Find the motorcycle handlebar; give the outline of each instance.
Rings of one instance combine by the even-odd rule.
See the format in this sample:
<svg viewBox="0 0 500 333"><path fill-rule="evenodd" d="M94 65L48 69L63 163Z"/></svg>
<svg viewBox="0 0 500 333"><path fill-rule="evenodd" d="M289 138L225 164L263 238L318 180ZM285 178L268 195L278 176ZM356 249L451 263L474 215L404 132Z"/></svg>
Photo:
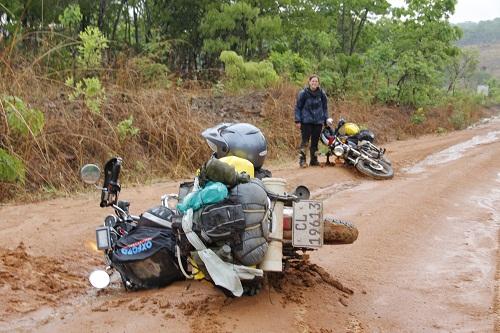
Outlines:
<svg viewBox="0 0 500 333"><path fill-rule="evenodd" d="M101 201L100 206L105 207L110 206L117 203L118 193L120 192L119 177L122 161L122 160L119 156L108 161L105 166L105 177L101 197Z"/></svg>

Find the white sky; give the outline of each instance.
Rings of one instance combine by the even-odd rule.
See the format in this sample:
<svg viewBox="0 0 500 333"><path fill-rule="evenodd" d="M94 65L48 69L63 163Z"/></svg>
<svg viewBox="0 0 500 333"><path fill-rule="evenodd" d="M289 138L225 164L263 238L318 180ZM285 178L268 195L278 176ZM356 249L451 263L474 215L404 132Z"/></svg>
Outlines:
<svg viewBox="0 0 500 333"><path fill-rule="evenodd" d="M500 17L500 0L458 0L455 9L455 14L450 18L450 22L455 23L459 23L469 21L476 22L488 20L491 20L495 18ZM404 4L404 0L388 0L392 5L397 6L401 6Z"/></svg>

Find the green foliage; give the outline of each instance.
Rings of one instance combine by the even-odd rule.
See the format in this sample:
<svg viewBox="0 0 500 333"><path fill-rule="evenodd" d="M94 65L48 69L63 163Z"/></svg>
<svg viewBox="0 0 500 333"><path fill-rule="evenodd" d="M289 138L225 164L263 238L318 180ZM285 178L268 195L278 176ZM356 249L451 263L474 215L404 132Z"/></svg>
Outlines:
<svg viewBox="0 0 500 333"><path fill-rule="evenodd" d="M278 16L272 15L263 15L258 7L253 7L248 3L244 1L237 1L232 3L216 6L208 11L201 21L200 28L201 34L205 37L203 40L203 50L210 54L220 54L221 51L228 50L232 50L248 58L252 59L258 56L266 55L272 49L273 41L278 37L281 32L281 20Z"/></svg>
<svg viewBox="0 0 500 333"><path fill-rule="evenodd" d="M457 86L461 88L467 88L468 84L475 73L478 62L478 51L465 49L458 52L460 53L453 57L452 57L446 69L447 74L449 83L448 84L448 92L454 94L455 90Z"/></svg>
<svg viewBox="0 0 500 333"><path fill-rule="evenodd" d="M223 82L221 81L217 81L217 83L213 85L212 90L212 95L216 97L222 97L224 94L225 90L225 86Z"/></svg>
<svg viewBox="0 0 500 333"><path fill-rule="evenodd" d="M244 62L243 58L232 51L223 51L220 55L220 60L225 64L225 73L228 79L227 86L232 90L236 91L243 88L266 88L271 86L277 82L279 78L273 67L272 63L268 61L254 62Z"/></svg>
<svg viewBox="0 0 500 333"><path fill-rule="evenodd" d="M91 69L99 67L102 57L102 51L108 47L108 40L101 32L97 27L93 27L89 26L82 32L80 32L81 45L78 46L79 55L78 58L78 62L83 68L87 69Z"/></svg>
<svg viewBox="0 0 500 333"><path fill-rule="evenodd" d="M171 41L165 40L161 38L163 37L155 31L151 41L147 42L144 47L144 52L147 56L150 59L156 63L160 63L168 61L169 54L172 50L172 45Z"/></svg>
<svg viewBox="0 0 500 333"><path fill-rule="evenodd" d="M80 6L77 4L70 4L59 17L59 20L62 25L69 30L72 31L76 29L80 23L83 17L83 16L80 10Z"/></svg>
<svg viewBox="0 0 500 333"><path fill-rule="evenodd" d="M442 127L438 127L436 131L436 132L438 135L442 135L447 133L447 130L446 129Z"/></svg>
<svg viewBox="0 0 500 333"><path fill-rule="evenodd" d="M3 102L5 107L8 125L13 132L19 135L26 137L30 135L36 136L40 134L43 129L45 122L44 114L40 111L29 107L19 98L15 96L8 96L3 98Z"/></svg>
<svg viewBox="0 0 500 333"><path fill-rule="evenodd" d="M25 179L25 174L26 172L24 164L21 160L14 156L13 156L7 151L1 148L0 149L0 182L19 182L24 183Z"/></svg>
<svg viewBox="0 0 500 333"><path fill-rule="evenodd" d="M475 69L476 60L454 46L462 35L460 27L452 26L448 21L455 8L456 0L407 0L404 7L392 8L387 0L328 0L306 1L236 0L232 1L188 0L155 1L151 0L111 1L59 1L55 0L33 1L8 0L0 10L0 31L8 31L3 40L23 35L36 37L23 40L20 50L38 49L35 60L40 56L50 58L39 67L61 76L71 70L76 82L82 77L95 75L92 71L103 65L115 65L114 60L126 56L131 80L141 86L159 88L172 85L165 77L173 71L176 77L206 79L216 83L220 78L212 73L220 68L221 51L233 51L249 62L237 61L226 64L225 88L236 90L248 87L264 87L277 80L266 58L280 76L295 83L301 83L308 74L319 73L322 85L331 97L408 106L418 108L435 104L447 94L485 82L490 78L486 69L478 73ZM489 22L463 26L465 41L472 31L490 41L498 40L496 33L500 19ZM32 31L51 30L61 32L72 39L53 34L51 44ZM86 29L78 35L82 43L77 47L70 45L80 29ZM102 62L103 51L109 44L111 49L105 58L109 63ZM56 22L58 17L61 24L48 27L49 23ZM77 90L86 90L83 80Z"/></svg>
<svg viewBox="0 0 500 333"><path fill-rule="evenodd" d="M500 81L494 78L490 78L486 83L487 84L489 88L489 92L488 99L490 104L499 104L500 102Z"/></svg>
<svg viewBox="0 0 500 333"><path fill-rule="evenodd" d="M120 141L123 141L128 138L135 136L140 132L139 128L134 127L133 124L133 116L131 115L128 119L122 120L117 126L117 130L119 137Z"/></svg>
<svg viewBox="0 0 500 333"><path fill-rule="evenodd" d="M452 111L449 120L454 129L463 129L471 124L473 117L474 112L478 111L478 106L480 102L481 96L476 95L474 92L466 91L458 91L454 96L450 96L446 101L447 105L452 108Z"/></svg>
<svg viewBox="0 0 500 333"><path fill-rule="evenodd" d="M297 53L288 50L282 53L276 52L272 52L269 58L272 63L274 68L279 75L287 78L294 82L299 84L304 82L304 80L311 71L311 66L307 60L303 58Z"/></svg>
<svg viewBox="0 0 500 333"><path fill-rule="evenodd" d="M128 64L129 70L133 71L135 75L135 81L140 85L152 88L167 88L172 84L168 79L169 70L167 66L161 63L156 62L148 57L136 57L131 59Z"/></svg>
<svg viewBox="0 0 500 333"><path fill-rule="evenodd" d="M426 116L424 108L421 107L416 110L415 110L410 119L410 121L414 124L421 124L426 121Z"/></svg>
<svg viewBox="0 0 500 333"><path fill-rule="evenodd" d="M100 108L102 104L106 98L105 94L105 90L102 86L99 78L95 77L89 78L85 78L75 84L74 85L74 78L70 77L65 82L67 86L72 87L75 85L74 90L69 96L69 100L73 101L80 97L84 98L85 105L89 108L91 112L98 114L100 113Z"/></svg>

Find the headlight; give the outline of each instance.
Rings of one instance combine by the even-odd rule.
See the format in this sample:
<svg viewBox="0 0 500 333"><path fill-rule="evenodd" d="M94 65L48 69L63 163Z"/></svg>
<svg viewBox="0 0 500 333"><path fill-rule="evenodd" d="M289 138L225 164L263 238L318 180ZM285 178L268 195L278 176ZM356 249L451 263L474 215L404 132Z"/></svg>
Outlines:
<svg viewBox="0 0 500 333"><path fill-rule="evenodd" d="M339 145L334 148L333 153L335 156L340 157L344 154L344 149L343 147Z"/></svg>

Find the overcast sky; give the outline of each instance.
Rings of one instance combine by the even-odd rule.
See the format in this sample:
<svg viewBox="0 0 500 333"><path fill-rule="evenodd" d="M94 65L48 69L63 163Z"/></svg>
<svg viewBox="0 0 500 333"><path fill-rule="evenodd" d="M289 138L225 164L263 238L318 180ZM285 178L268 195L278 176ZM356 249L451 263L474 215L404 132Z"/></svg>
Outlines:
<svg viewBox="0 0 500 333"><path fill-rule="evenodd" d="M453 23L457 23L469 21L476 22L487 20L491 20L495 18L500 17L500 0L458 0L455 10L455 14L449 19ZM391 4L399 6L403 4L405 0L388 0Z"/></svg>

